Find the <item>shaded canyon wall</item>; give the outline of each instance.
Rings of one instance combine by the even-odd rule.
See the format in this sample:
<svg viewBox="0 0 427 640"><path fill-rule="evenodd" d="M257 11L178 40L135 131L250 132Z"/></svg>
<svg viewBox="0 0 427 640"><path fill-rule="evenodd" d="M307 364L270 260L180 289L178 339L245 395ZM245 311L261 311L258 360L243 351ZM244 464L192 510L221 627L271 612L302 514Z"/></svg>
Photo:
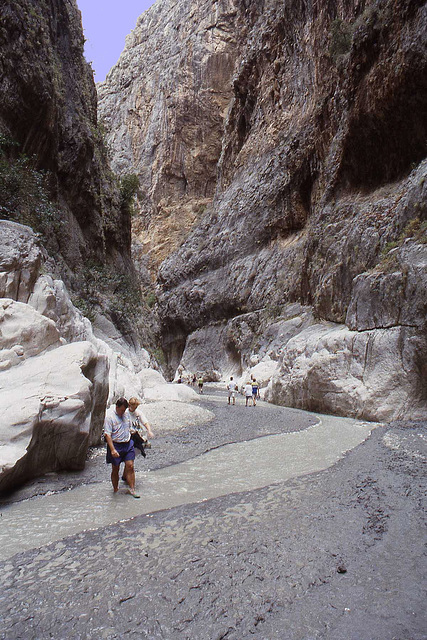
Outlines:
<svg viewBox="0 0 427 640"><path fill-rule="evenodd" d="M379 419L426 416L426 304L427 252L426 248L427 6L419 1L280 2L276 1L158 2L138 21L118 65L112 70L100 92L100 108L109 131L108 140L117 167L142 176L141 213L137 228L169 239L172 219L177 231L171 244L157 253L158 242L143 240L155 252L154 265L164 258L157 276L158 311L162 322L163 345L172 373L177 366L217 377L265 364L268 399L308 409ZM212 42L228 62L214 65L223 70L219 76L212 71ZM216 145L209 144L215 130Z"/></svg>

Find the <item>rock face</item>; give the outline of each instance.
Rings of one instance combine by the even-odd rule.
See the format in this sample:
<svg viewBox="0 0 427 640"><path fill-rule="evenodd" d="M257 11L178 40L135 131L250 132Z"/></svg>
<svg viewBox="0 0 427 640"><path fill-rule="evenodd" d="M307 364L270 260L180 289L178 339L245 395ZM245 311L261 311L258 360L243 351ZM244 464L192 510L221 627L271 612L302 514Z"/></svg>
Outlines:
<svg viewBox="0 0 427 640"><path fill-rule="evenodd" d="M0 397L3 409L0 427L0 492L7 491L29 479L50 471L80 469L84 468L88 446L99 443L102 429L104 412L108 394L108 358L100 355L90 343L80 342L58 347L52 351L43 351L37 356L30 357L17 367L0 373Z"/></svg>
<svg viewBox="0 0 427 640"><path fill-rule="evenodd" d="M373 419L426 415L425 375L426 345L426 279L424 250L426 238L427 6L422 0L291 3L277 0L211 3L184 1L173 3L159 2L141 17L120 60L101 89L101 108L116 166L130 168L146 176L146 198L141 205L141 227L153 225L161 202L172 212L197 205L206 194L213 200L193 223L183 225L185 240L161 265L158 277L158 308L162 322L163 346L173 375L184 353L183 366L208 371L205 361L215 359L219 343L226 346L229 323L270 310L287 323L294 319L286 311L293 302L310 308L316 322L293 337L286 333L277 353L278 373L267 394L274 401ZM200 143L211 130L212 118L200 117L199 102L193 98L193 88L199 89L201 101L205 100L204 82L209 82L211 55L190 57L187 52L197 51L211 38L228 41L218 48L227 52L230 67L220 77L213 72L212 93L221 81L221 114L216 131L222 145L205 164L216 181L207 192L196 179L188 180L186 169L200 152ZM185 102L186 123L201 121L197 142L183 138L191 129L180 117ZM238 347L231 357L239 373L251 358ZM264 334L256 327L250 330L255 344L243 347L256 356ZM212 21L212 10L229 15L225 32L220 21ZM162 63L162 73L152 61L154 50L159 61L172 59L175 64ZM218 365L221 373L230 371L230 357ZM166 157L173 158L174 169L168 172ZM189 73L188 60L200 60ZM203 352L196 345L205 340Z"/></svg>
<svg viewBox="0 0 427 640"><path fill-rule="evenodd" d="M88 317L102 314L120 333L138 359L138 332L151 344L153 332L147 321L148 310L143 307L137 275L131 258L131 220L127 197L111 169L97 116L97 99L92 70L83 57L84 40L80 14L75 0L53 2L46 0L34 3L29 0L6 0L2 3L0 36L0 217L29 226L40 233L50 257L45 269L57 279L64 282ZM129 306L140 307L130 322ZM136 319L145 316L145 323Z"/></svg>
<svg viewBox="0 0 427 640"><path fill-rule="evenodd" d="M30 228L8 221L0 221L0 402L2 409L0 416L0 492L8 491L29 479L51 471L80 469L84 467L88 447L100 443L106 405L112 403L121 395L144 396L143 381L127 356L128 352L119 341L110 340L111 347L95 336L90 322L73 306L64 283L43 273L47 257L36 236ZM141 359L139 365L148 367L150 360L149 354L140 348Z"/></svg>
<svg viewBox="0 0 427 640"><path fill-rule="evenodd" d="M232 77L241 41L247 31L249 12L241 0L180 0L161 0L142 15L133 31L127 38L125 49L116 66L110 71L105 82L99 85L99 114L105 126L114 169L119 173L137 173L140 179L139 215L133 231L149 254L152 270L176 249L213 200L217 182L217 166L221 151L221 141L226 114L232 95Z"/></svg>

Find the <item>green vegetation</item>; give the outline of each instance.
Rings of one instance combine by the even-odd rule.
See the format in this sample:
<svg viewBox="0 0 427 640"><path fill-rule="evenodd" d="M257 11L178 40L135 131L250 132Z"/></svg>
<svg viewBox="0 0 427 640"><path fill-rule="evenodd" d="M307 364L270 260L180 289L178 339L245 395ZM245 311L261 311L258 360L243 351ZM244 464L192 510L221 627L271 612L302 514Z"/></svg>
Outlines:
<svg viewBox="0 0 427 640"><path fill-rule="evenodd" d="M85 299L79 296L71 296L72 304L81 311L83 315L87 318L93 323L95 319L95 306Z"/></svg>
<svg viewBox="0 0 427 640"><path fill-rule="evenodd" d="M415 242L424 244L427 243L427 221L422 221L418 218L414 218L404 228L397 240L388 242L384 247L381 254L381 260L376 268L381 270L388 271L398 266L398 260L395 252L391 253L392 250L403 245L405 241L409 238L413 239Z"/></svg>
<svg viewBox="0 0 427 640"><path fill-rule="evenodd" d="M151 350L151 355L155 358L159 365L163 367L165 366L167 361L166 358L165 354L162 348L161 347L157 347Z"/></svg>
<svg viewBox="0 0 427 640"><path fill-rule="evenodd" d="M402 245L407 238L412 238L419 243L427 243L427 221L422 221L418 218L414 218L407 224L399 236L397 240L388 242L384 247L382 251L382 256L386 256L393 249Z"/></svg>
<svg viewBox="0 0 427 640"><path fill-rule="evenodd" d="M57 206L50 198L48 191L49 173L35 169L35 158L29 158L22 154L16 158L10 157L20 145L0 134L0 218L29 226L40 235L42 241L45 245L53 235L60 231L62 225L60 212Z"/></svg>
<svg viewBox="0 0 427 640"><path fill-rule="evenodd" d="M139 177L135 174L128 174L120 177L120 206L121 210L133 216L136 213L135 208L135 202L139 187Z"/></svg>
<svg viewBox="0 0 427 640"><path fill-rule="evenodd" d="M147 303L148 308L151 308L156 304L157 300L155 292L151 291L146 295L145 299L146 305Z"/></svg>
<svg viewBox="0 0 427 640"><path fill-rule="evenodd" d="M94 318L96 309L102 308L109 312L117 326L125 333L133 329L138 320L142 310L142 302L139 284L130 275L123 273L119 273L112 267L92 261L90 261L82 271L82 288L85 292L85 299L78 298L75 304L91 322Z"/></svg>

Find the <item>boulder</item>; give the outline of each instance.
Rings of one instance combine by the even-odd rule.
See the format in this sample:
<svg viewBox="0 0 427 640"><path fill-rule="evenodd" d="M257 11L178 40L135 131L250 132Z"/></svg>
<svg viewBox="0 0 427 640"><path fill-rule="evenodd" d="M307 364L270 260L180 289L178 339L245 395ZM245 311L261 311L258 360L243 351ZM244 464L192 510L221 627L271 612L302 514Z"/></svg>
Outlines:
<svg viewBox="0 0 427 640"><path fill-rule="evenodd" d="M0 491L8 491L29 479L54 470L83 468L88 447L99 443L107 401L113 402L120 396L142 395L142 383L136 374L134 364L119 349L125 342L116 330L110 345L94 336L91 324L73 304L63 282L46 274L40 274L40 269L45 257L32 230L21 225L2 221L0 225L0 291L4 297L0 299L0 400L4 408L0 417ZM140 348L140 366L148 364L149 354Z"/></svg>
<svg viewBox="0 0 427 640"><path fill-rule="evenodd" d="M261 389L267 386L272 377L276 374L279 367L279 363L277 361L273 360L267 356L267 357L260 362L249 370L248 373L249 377L255 378Z"/></svg>
<svg viewBox="0 0 427 640"><path fill-rule="evenodd" d="M54 322L42 316L33 309L29 305L3 297L0 301L0 370L5 370L19 363L44 351L61 345L60 335Z"/></svg>
<svg viewBox="0 0 427 640"><path fill-rule="evenodd" d="M0 298L6 297L22 302L27 302L35 284L43 258L43 254L36 235L30 228L13 222L2 220L0 224Z"/></svg>
<svg viewBox="0 0 427 640"><path fill-rule="evenodd" d="M143 386L143 393L145 400L150 402L161 401L168 401L188 403L196 400L198 396L195 391L184 384L168 384L160 373L152 369L141 370L138 375Z"/></svg>
<svg viewBox="0 0 427 640"><path fill-rule="evenodd" d="M278 374L272 379L265 398L275 403L313 411L343 415L377 421L405 418L422 419L427 418L427 395L425 386L419 382L426 379L427 371L425 361L421 356L427 348L425 335L416 329L405 327L397 327L361 332L353 332L343 325L324 323L312 326L290 340L284 349Z"/></svg>
<svg viewBox="0 0 427 640"><path fill-rule="evenodd" d="M36 281L29 298L28 303L41 314L54 322L61 336L68 342L91 340L93 339L93 333L90 321L73 305L67 290L62 280L54 279L48 275L40 275Z"/></svg>
<svg viewBox="0 0 427 640"><path fill-rule="evenodd" d="M78 469L83 469L88 446L99 443L108 393L108 359L98 353L90 342L77 342L59 347L28 359L7 371L0 372L0 403L3 408L0 421L0 492L6 492L29 479L51 471Z"/></svg>

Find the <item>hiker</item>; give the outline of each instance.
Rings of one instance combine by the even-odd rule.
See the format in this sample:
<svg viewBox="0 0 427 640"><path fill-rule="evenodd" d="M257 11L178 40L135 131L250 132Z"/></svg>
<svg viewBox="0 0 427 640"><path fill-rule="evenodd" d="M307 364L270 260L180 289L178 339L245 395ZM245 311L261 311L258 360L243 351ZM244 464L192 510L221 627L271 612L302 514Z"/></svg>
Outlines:
<svg viewBox="0 0 427 640"><path fill-rule="evenodd" d="M235 405L235 403L236 391L238 387L237 383L233 380L233 376L230 376L230 381L227 386L228 394L228 403L230 406L231 402L230 402L232 398L232 404Z"/></svg>
<svg viewBox="0 0 427 640"><path fill-rule="evenodd" d="M203 377L199 377L198 382L199 393L202 394L203 392L203 383L204 385Z"/></svg>
<svg viewBox="0 0 427 640"><path fill-rule="evenodd" d="M131 397L129 400L129 406L126 413L130 421L130 429L131 437L134 442L134 447L139 449L144 457L146 457L144 449L147 448L152 448L145 434L146 433L150 439L154 437L154 436L147 418L138 407L142 403L135 397Z"/></svg>
<svg viewBox="0 0 427 640"><path fill-rule="evenodd" d="M253 378L252 383L252 394L253 406L256 406L256 401L259 396L259 386L256 380L256 378Z"/></svg>
<svg viewBox="0 0 427 640"><path fill-rule="evenodd" d="M107 447L106 462L112 465L111 477L114 493L118 493L119 481L119 469L122 462L126 465L124 473L129 488L128 492L135 498L141 497L135 493L135 476L134 465L135 453L133 440L131 439L129 418L126 414L126 410L129 406L127 401L124 397L120 397L112 407L107 411L104 424L104 436L107 443Z"/></svg>
<svg viewBox="0 0 427 640"><path fill-rule="evenodd" d="M249 406L248 403L250 399L252 399L252 403L253 405L252 386L251 382L248 381L245 386L245 396L246 402L245 407Z"/></svg>

